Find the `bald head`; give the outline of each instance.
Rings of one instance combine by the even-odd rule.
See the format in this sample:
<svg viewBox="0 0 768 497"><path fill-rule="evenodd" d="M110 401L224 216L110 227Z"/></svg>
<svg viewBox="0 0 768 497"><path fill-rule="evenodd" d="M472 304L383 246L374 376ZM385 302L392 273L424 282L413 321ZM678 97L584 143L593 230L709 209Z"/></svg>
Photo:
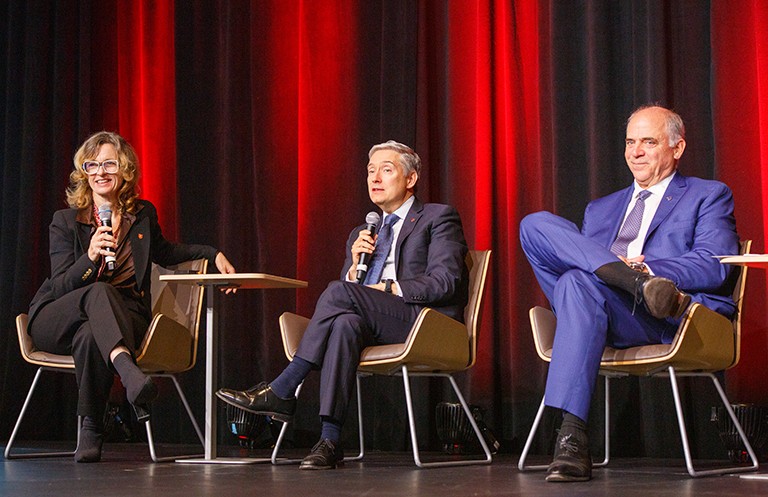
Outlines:
<svg viewBox="0 0 768 497"><path fill-rule="evenodd" d="M625 142L625 160L636 181L640 187L647 188L656 184L672 174L677 168L678 162L685 148L684 127L682 120L679 115L668 109L656 106L640 107L628 118Z"/></svg>

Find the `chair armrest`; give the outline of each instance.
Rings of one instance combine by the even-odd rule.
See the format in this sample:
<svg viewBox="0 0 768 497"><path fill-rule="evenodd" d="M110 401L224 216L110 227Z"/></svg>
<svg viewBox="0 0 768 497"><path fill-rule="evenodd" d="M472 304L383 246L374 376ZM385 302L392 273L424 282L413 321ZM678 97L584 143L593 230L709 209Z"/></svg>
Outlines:
<svg viewBox="0 0 768 497"><path fill-rule="evenodd" d="M551 359L551 354L554 341L556 325L556 318L553 312L549 309L540 306L536 306L530 309L529 314L534 341L535 346L537 353L542 360L549 362Z"/></svg>
<svg viewBox="0 0 768 497"><path fill-rule="evenodd" d="M359 370L363 372L386 374L399 370L401 365L407 365L411 371L446 372L461 371L470 366L470 348L469 339L465 325L433 309L425 308L420 313L404 343L398 344L369 346L363 350Z"/></svg>
<svg viewBox="0 0 768 497"><path fill-rule="evenodd" d="M289 361L292 360L310 320L308 318L289 312L285 312L280 316L279 321L284 350L285 354Z"/></svg>
<svg viewBox="0 0 768 497"><path fill-rule="evenodd" d="M189 330L174 320L163 314L156 314L151 323L140 350L137 354L137 365L145 372L159 373L164 372L172 372L176 373L188 370L194 365L192 361L193 353L193 340Z"/></svg>
<svg viewBox="0 0 768 497"><path fill-rule="evenodd" d="M681 341L675 353L674 363L676 368L692 370L699 369L717 371L732 367L737 360L735 352L735 335L732 322L727 318L716 312L698 303L694 303L689 310L676 339Z"/></svg>
<svg viewBox="0 0 768 497"><path fill-rule="evenodd" d="M431 308L427 308L422 310L406 342L408 362L414 371L418 371L420 361L430 368L436 366L445 371L457 371L465 369L470 363L470 347L467 329L465 325Z"/></svg>

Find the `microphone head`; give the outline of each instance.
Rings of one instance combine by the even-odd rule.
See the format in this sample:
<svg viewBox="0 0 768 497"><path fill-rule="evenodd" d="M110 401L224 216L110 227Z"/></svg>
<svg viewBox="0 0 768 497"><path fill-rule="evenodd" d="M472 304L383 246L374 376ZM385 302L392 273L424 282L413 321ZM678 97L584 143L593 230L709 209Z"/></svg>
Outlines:
<svg viewBox="0 0 768 497"><path fill-rule="evenodd" d="M98 211L98 215L102 222L111 221L112 212L110 203L105 203L100 206Z"/></svg>
<svg viewBox="0 0 768 497"><path fill-rule="evenodd" d="M366 224L373 225L378 225L378 224L380 220L380 216L377 212L373 211L372 211L367 214L365 219L366 223Z"/></svg>

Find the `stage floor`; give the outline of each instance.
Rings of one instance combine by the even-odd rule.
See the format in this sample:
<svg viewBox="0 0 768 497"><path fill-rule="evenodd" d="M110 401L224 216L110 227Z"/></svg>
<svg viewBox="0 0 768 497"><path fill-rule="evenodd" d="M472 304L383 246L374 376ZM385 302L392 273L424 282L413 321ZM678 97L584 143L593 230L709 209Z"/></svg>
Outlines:
<svg viewBox="0 0 768 497"><path fill-rule="evenodd" d="M544 482L544 472L519 472L516 467L518 455L498 454L490 466L417 469L410 453L368 453L363 462L349 462L337 470L321 471L300 471L296 465L274 466L268 463L249 465L198 465L152 462L145 444L106 444L101 464L75 464L71 458L3 460L0 475L0 496L70 497L95 496L125 497L150 496L172 497L261 495L266 496L394 496L518 496L592 496L649 497L712 496L723 497L768 494L768 480L743 479L736 476L720 476L692 479L686 472L684 460L630 459L614 459L608 468L594 470L594 480L584 483L559 484ZM242 456L246 454L233 447L222 447L219 454ZM251 455L267 457L267 452L254 451ZM749 475L764 473L768 477L768 467ZM179 450L178 446L164 446L165 450ZM543 459L532 458L531 463L544 463ZM427 459L441 454L428 454L421 457ZM305 451L290 454L301 458ZM703 461L702 466L710 465L711 461Z"/></svg>

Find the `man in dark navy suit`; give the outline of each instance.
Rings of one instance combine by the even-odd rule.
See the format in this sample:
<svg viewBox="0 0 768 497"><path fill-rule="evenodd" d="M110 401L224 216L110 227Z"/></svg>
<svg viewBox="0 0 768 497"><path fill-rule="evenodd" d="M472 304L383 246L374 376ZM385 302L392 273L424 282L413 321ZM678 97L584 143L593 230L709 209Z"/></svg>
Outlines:
<svg viewBox="0 0 768 497"><path fill-rule="evenodd" d="M547 212L532 213L521 222L520 235L523 248L536 276L558 319L545 393L545 405L562 410L563 419L547 481L583 481L592 478L586 431L587 416L603 350L607 346L621 348L672 341L681 317L692 299L730 318L735 309L728 281L729 267L720 264L714 255L737 253L738 247L731 190L720 182L683 176L676 171L686 145L684 126L679 115L665 108L651 106L638 108L629 118L626 131L625 159L634 177L634 183L627 188L592 202L587 206L581 231L572 223Z"/></svg>
<svg viewBox="0 0 768 497"><path fill-rule="evenodd" d="M467 247L459 215L453 207L440 204L423 204L413 195L421 168L421 159L411 148L392 140L375 146L368 152L367 181L370 199L382 210L382 218L374 237L364 224L352 230L347 243L347 253L340 280L331 282L321 296L293 360L271 383L261 383L248 390L220 389L216 394L225 402L254 413L267 414L284 421L291 420L296 406L295 390L311 370L320 369L320 412L322 427L320 440L301 464L300 469L331 469L343 461L343 452L339 444L340 432L354 384L361 351L365 346L404 342L421 308L428 306L462 322L468 295L468 274L465 262ZM361 254L368 254L370 260L363 285L356 281Z"/></svg>

